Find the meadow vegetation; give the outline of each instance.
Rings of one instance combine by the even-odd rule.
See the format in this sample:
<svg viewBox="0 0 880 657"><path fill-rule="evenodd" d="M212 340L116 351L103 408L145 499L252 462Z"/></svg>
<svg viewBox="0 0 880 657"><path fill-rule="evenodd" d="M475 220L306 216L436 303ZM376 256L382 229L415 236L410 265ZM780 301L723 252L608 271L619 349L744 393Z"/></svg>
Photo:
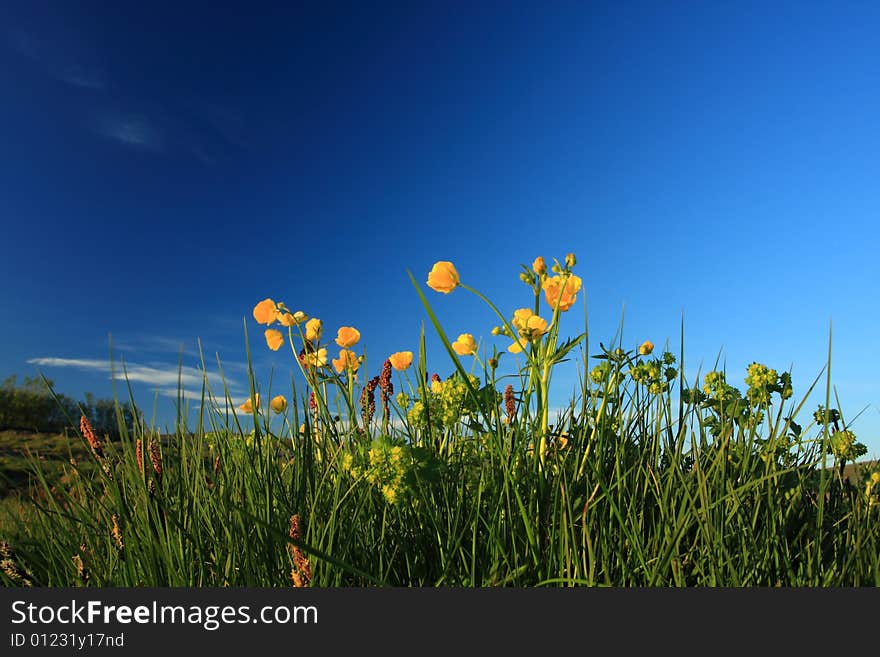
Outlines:
<svg viewBox="0 0 880 657"><path fill-rule="evenodd" d="M588 329L571 336L561 333L561 320L585 294L572 253L549 266L542 257L522 267L523 307L502 310L460 276L452 262L437 262L427 276L428 293L414 276L409 276L449 360L429 364L423 331L414 350L391 353L374 366L363 356L359 329L343 325L329 341L320 319L267 297L252 308L262 348L291 350L291 376L280 385L250 367L250 398L234 405L227 389L214 391L205 378L198 415L179 414L176 436L162 438L135 412L132 422L119 421L119 441L107 441L86 417L76 417L78 449L54 479L36 457L29 462L38 491L3 523L9 538L0 545L1 578L9 585L56 586L856 586L880 584L880 471L875 464L851 467L866 452L831 395L830 363L798 400L790 374L756 361L737 371L713 370L686 381L679 354L659 349L644 335L629 347L622 339L590 349ZM433 308L452 294L476 294L497 319L487 348L471 334L447 335ZM566 407L550 409L553 371L563 363L577 368L579 382ZM825 383L822 403L803 408L819 382Z"/></svg>

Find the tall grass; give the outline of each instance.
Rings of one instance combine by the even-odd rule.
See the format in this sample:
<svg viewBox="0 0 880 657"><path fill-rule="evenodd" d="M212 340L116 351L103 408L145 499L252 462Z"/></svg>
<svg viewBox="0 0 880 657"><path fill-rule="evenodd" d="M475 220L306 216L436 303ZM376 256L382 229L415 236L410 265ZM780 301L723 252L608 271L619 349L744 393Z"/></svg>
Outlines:
<svg viewBox="0 0 880 657"><path fill-rule="evenodd" d="M880 584L879 476L867 472L857 485L844 480L842 466L860 454L860 445L830 402L830 371L825 403L802 427L795 421L818 378L800 402L793 400L790 376L750 365L748 391L729 386L724 372L712 372L688 384L672 353L655 354L648 342L632 350L602 346L589 355L585 332L567 341L558 335L559 319L574 299L574 257L554 266L562 293L546 295L546 322L502 315L496 334L508 336L526 362L518 371L501 376L498 351L477 358L465 337L449 340L419 283L412 281L455 367L447 380L432 379L423 344L411 367L397 370L386 364L381 375L368 379L363 361L334 371L320 365L321 336L309 338L305 320L272 301L272 318L285 318L296 371L280 400L250 367L250 414L234 406L227 390L213 392L205 378L198 415L179 414L175 435L163 438L141 419L130 431L120 422L121 441L95 445L82 430L94 467L69 464L63 486L49 480L37 458L31 468L42 489L3 550L2 575L7 584L55 586L734 586L856 586ZM568 406L549 417L549 386L554 366L576 357L583 377ZM538 260L522 277L535 293L531 314L539 318L550 275ZM440 291L469 290L452 267L447 284L429 277L429 285Z"/></svg>

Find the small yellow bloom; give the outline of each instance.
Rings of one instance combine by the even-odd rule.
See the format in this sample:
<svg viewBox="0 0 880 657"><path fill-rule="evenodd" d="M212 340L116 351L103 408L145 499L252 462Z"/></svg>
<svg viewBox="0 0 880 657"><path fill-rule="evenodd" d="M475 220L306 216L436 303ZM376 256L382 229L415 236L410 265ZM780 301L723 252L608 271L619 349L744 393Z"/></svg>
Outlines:
<svg viewBox="0 0 880 657"><path fill-rule="evenodd" d="M457 340L452 343L452 347L455 352L460 355L474 355L477 351L477 345L473 335L465 333L459 335Z"/></svg>
<svg viewBox="0 0 880 657"><path fill-rule="evenodd" d="M652 353L654 346L652 342L647 340L641 344L638 351L640 355L648 355Z"/></svg>
<svg viewBox="0 0 880 657"><path fill-rule="evenodd" d="M303 359L306 365L310 367L325 367L327 364L327 348L320 348L315 352L311 352L304 354Z"/></svg>
<svg viewBox="0 0 880 657"><path fill-rule="evenodd" d="M460 283L460 278L458 273L453 264L448 261L438 261L433 266L428 276L427 285L437 292L441 292L447 294L454 290Z"/></svg>
<svg viewBox="0 0 880 657"><path fill-rule="evenodd" d="M317 318L313 318L306 322L306 335L305 333L306 340L314 342L320 340L322 333L323 326L321 320Z"/></svg>
<svg viewBox="0 0 880 657"><path fill-rule="evenodd" d="M880 472L875 472L871 474L871 479L872 483L876 484L880 484Z"/></svg>
<svg viewBox="0 0 880 657"><path fill-rule="evenodd" d="M413 360L413 353L410 351L404 351L402 352L396 352L390 355L389 359L393 368L400 371L408 369L411 365Z"/></svg>
<svg viewBox="0 0 880 657"><path fill-rule="evenodd" d="M354 346L360 340L360 333L356 328L344 326L338 329L337 337L335 341L340 347L346 348Z"/></svg>
<svg viewBox="0 0 880 657"><path fill-rule="evenodd" d="M359 367L359 360L357 355L352 351L343 348L339 353L339 357L332 360L332 364L338 373L342 373L345 369L349 369L353 372L357 371Z"/></svg>
<svg viewBox="0 0 880 657"><path fill-rule="evenodd" d="M515 354L522 353L523 349L519 342L514 342L507 348L508 352Z"/></svg>
<svg viewBox="0 0 880 657"><path fill-rule="evenodd" d="M271 298L266 298L255 306L253 310L253 315L257 323L270 325L277 319L278 311L276 304Z"/></svg>
<svg viewBox="0 0 880 657"><path fill-rule="evenodd" d="M539 276L541 276L547 273L547 268L545 260L543 257L539 256L533 261L532 268L535 273Z"/></svg>
<svg viewBox="0 0 880 657"><path fill-rule="evenodd" d="M270 401L270 406L273 411L278 414L282 413L286 410L287 406L287 402L286 398L282 395L278 395Z"/></svg>
<svg viewBox="0 0 880 657"><path fill-rule="evenodd" d="M557 303L560 311L566 311L575 303L577 292L582 288L582 278L572 274L567 276L563 284L563 276L559 275L552 277L546 279L542 285L548 305L555 310Z"/></svg>
<svg viewBox="0 0 880 657"><path fill-rule="evenodd" d="M276 351L283 345L284 341L283 336L280 331L273 329L267 329L265 332L265 338L268 346L271 350Z"/></svg>
<svg viewBox="0 0 880 657"><path fill-rule="evenodd" d="M443 385L442 381L436 380L432 380L431 385L431 389L432 393L436 394L440 394L443 389Z"/></svg>
<svg viewBox="0 0 880 657"><path fill-rule="evenodd" d="M300 324L308 318L306 314L301 311L296 311L295 313L285 312L278 312L278 321L284 326L288 327Z"/></svg>
<svg viewBox="0 0 880 657"><path fill-rule="evenodd" d="M254 412L251 398L248 398L244 403L239 406L239 409L247 413L252 413ZM260 404L260 397L259 393L255 394L256 403L256 407L259 408Z"/></svg>

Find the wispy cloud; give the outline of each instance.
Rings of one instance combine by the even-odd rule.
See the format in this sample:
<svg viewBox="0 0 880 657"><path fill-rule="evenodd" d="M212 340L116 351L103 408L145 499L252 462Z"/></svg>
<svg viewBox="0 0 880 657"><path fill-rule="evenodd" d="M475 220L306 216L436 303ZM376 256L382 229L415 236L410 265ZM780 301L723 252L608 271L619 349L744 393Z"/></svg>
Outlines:
<svg viewBox="0 0 880 657"><path fill-rule="evenodd" d="M207 376L208 385L218 394L223 394L223 380L218 373L206 372L199 368L166 364L155 364L149 365L134 363L117 363L112 365L108 360L52 357L29 358L28 363L42 367L67 368L106 374L117 380L123 380L157 386L158 392L164 396L176 397L178 382L183 386L188 398L197 393L193 392L196 388L200 389ZM226 378L226 384L232 392L242 389L234 382Z"/></svg>
<svg viewBox="0 0 880 657"><path fill-rule="evenodd" d="M93 131L97 134L115 141L124 146L155 152L163 152L165 148L165 140L162 131L150 118L143 114L129 113L105 112L95 116L92 126Z"/></svg>

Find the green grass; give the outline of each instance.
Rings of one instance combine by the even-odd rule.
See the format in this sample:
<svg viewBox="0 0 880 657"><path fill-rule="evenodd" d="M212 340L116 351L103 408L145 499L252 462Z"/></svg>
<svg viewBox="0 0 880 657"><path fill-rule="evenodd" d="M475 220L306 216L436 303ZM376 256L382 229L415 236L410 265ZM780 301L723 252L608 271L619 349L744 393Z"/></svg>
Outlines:
<svg viewBox="0 0 880 657"><path fill-rule="evenodd" d="M257 414L227 411L225 390L212 391L205 380L200 414L180 417L177 435L161 439L144 424L54 474L38 459L27 462L37 485L32 509L19 521L8 517L3 575L7 583L58 586L290 586L294 580L316 586L876 586L880 581L880 488L865 490L876 464L865 466L858 482L841 476L861 450L839 413L830 411L795 420L819 379L800 401L793 399L790 379L767 368L750 368L748 389L740 393L718 374L687 384L675 356L604 347L588 353L585 333L570 341L556 335L561 304L546 309L548 333L526 335L527 361L515 373L501 376L490 361L499 354L459 355L460 342L447 339L426 296L415 286L452 360L452 376L431 384L424 344L409 370L394 373L395 394L382 403L383 380L377 380L375 412L365 418L361 401L368 363L362 363L357 382L345 372L292 366L299 376L283 390L273 390L252 371L252 404L261 399ZM551 371L564 360L577 360L583 377L567 408L551 416L546 412ZM269 399L281 392L289 404L270 426ZM287 337L294 356L303 338L292 324ZM540 278L533 277L535 315L541 309ZM830 373L826 372L824 408L831 406ZM518 334L518 325L498 312L506 329ZM510 383L513 396L500 394ZM295 515L299 532L290 532Z"/></svg>

